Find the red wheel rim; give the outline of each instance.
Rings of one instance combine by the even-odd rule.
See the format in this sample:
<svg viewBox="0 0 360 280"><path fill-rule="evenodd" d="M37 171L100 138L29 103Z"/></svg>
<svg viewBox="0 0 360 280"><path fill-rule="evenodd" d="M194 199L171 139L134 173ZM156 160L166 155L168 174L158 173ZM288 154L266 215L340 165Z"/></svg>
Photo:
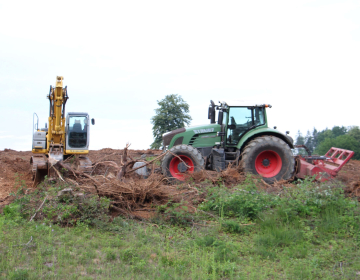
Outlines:
<svg viewBox="0 0 360 280"><path fill-rule="evenodd" d="M274 152L276 151L267 150L262 152L256 157L255 164L255 168L258 173L263 177L268 178L276 176L280 171L282 166L282 162L281 158L278 153Z"/></svg>
<svg viewBox="0 0 360 280"><path fill-rule="evenodd" d="M179 164L183 162L182 161L188 166L186 171L185 172L192 173L194 172L194 164L192 160L188 157L184 155L178 155L178 157L174 157L171 161L169 166L169 170L171 174L171 176L179 180L184 181L185 179L184 172L179 171ZM180 157L181 159L181 160L179 159Z"/></svg>

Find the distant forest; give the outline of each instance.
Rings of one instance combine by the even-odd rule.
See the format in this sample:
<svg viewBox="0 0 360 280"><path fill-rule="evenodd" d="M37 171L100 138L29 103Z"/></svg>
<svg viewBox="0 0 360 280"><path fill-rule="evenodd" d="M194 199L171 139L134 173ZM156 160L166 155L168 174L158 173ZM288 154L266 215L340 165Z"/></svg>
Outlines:
<svg viewBox="0 0 360 280"><path fill-rule="evenodd" d="M304 137L299 130L295 142L296 145L306 145L310 150L314 154L324 155L331 147L335 147L354 151L355 153L352 159L360 160L360 130L358 126L347 127L341 126L335 126L331 129L326 129L321 131L317 131L315 127L312 132L308 131Z"/></svg>

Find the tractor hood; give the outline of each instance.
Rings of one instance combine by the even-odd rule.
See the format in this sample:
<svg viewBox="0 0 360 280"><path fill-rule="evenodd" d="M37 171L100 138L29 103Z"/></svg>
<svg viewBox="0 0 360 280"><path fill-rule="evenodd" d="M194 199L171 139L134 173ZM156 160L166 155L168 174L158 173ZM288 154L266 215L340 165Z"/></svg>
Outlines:
<svg viewBox="0 0 360 280"><path fill-rule="evenodd" d="M206 124L204 125L194 126L183 128L178 129L165 133L162 135L163 141L163 145L166 146L170 145L171 142L175 135L182 134L180 135L186 137L184 138L192 137L195 135L204 134L215 133L221 130L221 126L217 124Z"/></svg>
<svg viewBox="0 0 360 280"><path fill-rule="evenodd" d="M177 134L185 132L187 130L184 128L181 128L174 130L163 134L162 136L163 140L163 144L164 146L168 146L170 143L173 137Z"/></svg>

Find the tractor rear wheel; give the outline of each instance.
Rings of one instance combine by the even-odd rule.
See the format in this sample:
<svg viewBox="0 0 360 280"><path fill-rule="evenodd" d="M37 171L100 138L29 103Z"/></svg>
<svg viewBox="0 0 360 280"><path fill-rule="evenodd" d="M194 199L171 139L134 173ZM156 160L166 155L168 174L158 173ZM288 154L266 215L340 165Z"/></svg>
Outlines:
<svg viewBox="0 0 360 280"><path fill-rule="evenodd" d="M204 168L204 160L200 152L195 148L191 146L182 144L184 145L179 145L175 146L170 149L170 153L167 153L164 157L161 165L163 174L167 177L172 181L181 180L179 181L184 181L186 177L184 173L192 173L196 171L199 171Z"/></svg>
<svg viewBox="0 0 360 280"><path fill-rule="evenodd" d="M263 136L250 141L243 151L242 156L241 165L246 172L250 172L254 174L258 174L262 176L265 182L270 183L284 179L285 180L292 178L294 171L295 161L291 150L287 143L286 143L280 138L272 136Z"/></svg>

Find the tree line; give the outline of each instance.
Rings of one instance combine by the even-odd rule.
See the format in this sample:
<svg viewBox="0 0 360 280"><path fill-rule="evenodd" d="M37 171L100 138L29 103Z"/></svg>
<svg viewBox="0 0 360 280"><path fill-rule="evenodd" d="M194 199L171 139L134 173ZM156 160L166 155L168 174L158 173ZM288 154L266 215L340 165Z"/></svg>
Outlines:
<svg viewBox="0 0 360 280"><path fill-rule="evenodd" d="M298 145L306 145L312 153L316 154L323 155L332 147L335 147L354 151L355 153L352 159L356 159L360 160L360 128L357 126L346 127L342 126L335 126L331 129L326 128L326 130L318 131L315 127L311 133L309 129L304 137L300 131L297 132L295 144Z"/></svg>

